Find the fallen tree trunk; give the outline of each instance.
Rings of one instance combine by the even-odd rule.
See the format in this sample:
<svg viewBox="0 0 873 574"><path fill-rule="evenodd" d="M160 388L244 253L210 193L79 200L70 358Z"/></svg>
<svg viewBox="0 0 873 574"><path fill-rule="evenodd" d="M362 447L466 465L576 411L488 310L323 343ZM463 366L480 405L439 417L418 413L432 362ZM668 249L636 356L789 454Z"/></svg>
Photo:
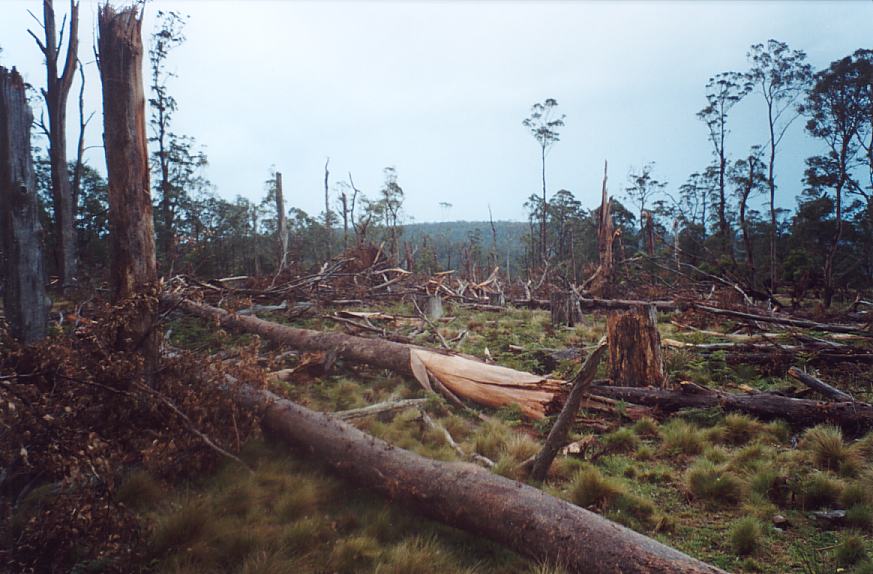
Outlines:
<svg viewBox="0 0 873 574"><path fill-rule="evenodd" d="M438 521L490 539L535 559L562 565L570 572L675 573L714 574L722 571L589 511L548 495L540 490L486 471L470 464L441 462L425 458L375 438L327 414L317 413L269 392L242 385L234 391L240 402L263 412L262 422L265 429L277 438L313 453L343 476L375 490Z"/></svg>
<svg viewBox="0 0 873 574"><path fill-rule="evenodd" d="M232 314L224 310L188 300L177 294L163 294L160 300L184 311L228 328L254 333L278 343L309 352L332 352L338 358L382 368L413 377L427 390L433 390L431 380L435 381L437 389L445 389L453 396L464 398L480 405L495 408L517 404L526 416L533 419L541 419L560 410L566 390L564 382L496 365L487 364L473 358L451 354L443 354L417 346L375 338L368 338L333 332L324 332L290 327L252 317Z"/></svg>
<svg viewBox="0 0 873 574"><path fill-rule="evenodd" d="M828 397L837 401L855 401L852 396L832 386L809 374L802 371L796 367L792 367L788 369L788 375L810 388Z"/></svg>
<svg viewBox="0 0 873 574"><path fill-rule="evenodd" d="M591 392L598 395L642 405L657 407L668 412L688 408L701 408L720 407L727 410L743 412L767 419L781 418L797 426L811 426L823 423L831 423L851 431L873 427L873 405L851 401L832 402L793 398L767 393L758 393L746 395L727 393L692 385L685 385L678 390L667 390L639 387L617 387L601 383L591 386Z"/></svg>

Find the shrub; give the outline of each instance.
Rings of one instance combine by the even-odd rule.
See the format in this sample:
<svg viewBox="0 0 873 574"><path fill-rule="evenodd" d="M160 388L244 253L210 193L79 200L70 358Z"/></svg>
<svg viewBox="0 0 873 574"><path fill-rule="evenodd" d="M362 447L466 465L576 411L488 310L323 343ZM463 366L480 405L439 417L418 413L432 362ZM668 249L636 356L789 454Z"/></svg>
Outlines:
<svg viewBox="0 0 873 574"><path fill-rule="evenodd" d="M695 498L719 504L736 504L742 500L744 488L743 482L739 478L732 474L704 459L700 459L689 470L686 477L686 482L688 490Z"/></svg>
<svg viewBox="0 0 873 574"><path fill-rule="evenodd" d="M729 539L733 551L739 555L746 556L752 554L761 546L763 535L762 529L759 521L753 517L745 517L736 521L731 527L729 533Z"/></svg>
<svg viewBox="0 0 873 574"><path fill-rule="evenodd" d="M666 425L662 426L662 443L661 447L663 451L672 454L697 455L701 453L704 449L705 443L704 437L701 431L693 425L680 419L675 419Z"/></svg>

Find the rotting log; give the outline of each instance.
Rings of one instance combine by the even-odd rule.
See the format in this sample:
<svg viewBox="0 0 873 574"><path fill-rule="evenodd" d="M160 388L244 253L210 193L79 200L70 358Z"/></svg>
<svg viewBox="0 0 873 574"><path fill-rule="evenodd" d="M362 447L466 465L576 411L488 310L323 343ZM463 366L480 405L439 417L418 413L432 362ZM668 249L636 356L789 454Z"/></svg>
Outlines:
<svg viewBox="0 0 873 574"><path fill-rule="evenodd" d="M564 382L496 365L484 363L474 358L455 354L445 354L412 345L376 338L368 338L334 332L324 332L291 327L248 316L242 316L214 307L189 300L178 294L166 293L161 296L162 301L183 311L213 322L223 327L250 332L295 349L313 352L332 352L337 358L391 370L397 373L413 377L426 389L432 391L431 380L435 380L437 389L445 388L453 395L493 409L516 404L527 418L540 419L560 410L566 390Z"/></svg>
<svg viewBox="0 0 873 574"><path fill-rule="evenodd" d="M142 77L143 44L141 34L142 21L140 11L134 6L118 10L106 3L98 9L98 46L103 98L105 155L108 175L112 297L114 302L120 303L151 289L157 280L155 249L145 115L145 100ZM157 365L160 341L159 330L154 328L155 313L152 305L141 305L118 330L116 346L121 350L141 353L145 362L146 375L150 378Z"/></svg>
<svg viewBox="0 0 873 574"><path fill-rule="evenodd" d="M836 401L854 401L853 397L847 393L836 388L807 373L802 371L798 368L793 366L788 369L788 375L810 388Z"/></svg>
<svg viewBox="0 0 873 574"><path fill-rule="evenodd" d="M686 408L706 408L719 407L726 410L742 412L766 419L782 419L796 426L813 426L817 424L828 423L839 426L849 431L856 431L873 427L873 405L849 401L835 402L793 398L769 393L737 394L708 389L694 385L682 385L677 391L643 387L616 387L602 382L591 386L591 392L596 395L658 408L663 411L670 412Z"/></svg>
<svg viewBox="0 0 873 574"><path fill-rule="evenodd" d="M3 275L5 316L13 336L23 343L28 344L44 338L47 331L50 302L45 289L45 271L35 177L31 152L31 135L32 113L27 101L25 84L21 76L14 68L10 71L0 66L0 218L4 255Z"/></svg>
<svg viewBox="0 0 873 574"><path fill-rule="evenodd" d="M339 475L380 492L399 504L412 508L433 519L496 542L534 559L562 565L572 573L662 573L715 574L723 571L589 511L549 495L540 490L492 473L468 463L448 463L428 459L375 438L325 413L317 413L267 391L241 385L232 391L240 402L262 412L262 424L269 434L293 446L303 448L331 466Z"/></svg>

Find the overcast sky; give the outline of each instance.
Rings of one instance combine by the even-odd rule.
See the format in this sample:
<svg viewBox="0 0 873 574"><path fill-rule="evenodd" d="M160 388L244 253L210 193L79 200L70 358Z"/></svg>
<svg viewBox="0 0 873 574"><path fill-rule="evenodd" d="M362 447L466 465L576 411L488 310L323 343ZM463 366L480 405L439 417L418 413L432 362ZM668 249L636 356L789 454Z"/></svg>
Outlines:
<svg viewBox="0 0 873 574"><path fill-rule="evenodd" d="M190 15L186 43L171 54L170 66L178 75L169 88L180 104L173 130L197 138L211 162L206 172L219 194L229 199L238 194L259 201L271 165L283 172L287 201L315 215L323 209L323 164L329 155L332 183L352 172L358 187L375 197L385 166L395 166L406 197L406 220L487 219L489 204L496 219L522 220L526 197L540 190L539 146L521 124L534 102L555 97L567 123L547 160L549 194L565 187L589 207L597 203L603 160L609 159L611 193L621 194L630 168L656 161L655 175L675 190L691 172L703 169L712 157L705 128L694 114L705 105L704 87L709 77L724 70L746 70L748 46L774 37L806 52L816 69L873 42L873 2L503 2L157 1L147 4L143 32L147 43L157 10L176 10ZM26 10L41 15L40 1L0 0L0 65L18 67L29 82L42 87L46 79L41 55L26 30L37 26ZM799 190L804 158L819 149L804 134L799 120L785 139L777 173L780 204L792 207ZM87 143L101 143L102 124L99 79L92 57L98 2L81 0L81 53L87 72L86 108L97 111ZM734 158L767 139L764 103L754 94L735 108L728 148ZM88 159L102 170L102 150L93 150ZM71 122L77 122L75 96L70 99Z"/></svg>

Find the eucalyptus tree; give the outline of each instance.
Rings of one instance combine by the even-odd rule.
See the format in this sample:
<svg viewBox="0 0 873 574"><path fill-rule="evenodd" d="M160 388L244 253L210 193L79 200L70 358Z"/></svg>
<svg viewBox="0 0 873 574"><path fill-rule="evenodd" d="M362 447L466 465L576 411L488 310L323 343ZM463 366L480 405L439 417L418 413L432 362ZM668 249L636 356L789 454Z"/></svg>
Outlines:
<svg viewBox="0 0 873 574"><path fill-rule="evenodd" d="M824 262L824 284L823 303L826 308L830 306L834 293L834 262L843 232L843 191L853 186L852 172L858 165L859 150L870 122L870 84L872 80L867 63L856 54L833 62L829 67L816 73L813 86L801 108L808 118L806 129L809 134L821 140L826 146L826 154L807 158L806 180L810 187L821 190L832 189L834 194L833 204L835 228Z"/></svg>
<svg viewBox="0 0 873 574"><path fill-rule="evenodd" d="M638 210L641 235L640 236L642 242L643 233L646 223L646 217L645 213L649 211L650 203L657 197L663 194L667 183L655 179L652 174L655 164L654 162L648 162L641 169L631 168L628 175L628 185L625 189L625 194L631 204L635 206Z"/></svg>
<svg viewBox="0 0 873 574"><path fill-rule="evenodd" d="M739 220L746 257L747 270L750 286L754 288L756 284L756 270L754 256L753 241L747 216L749 201L753 194L760 192L768 182L768 177L764 170L764 165L761 158L762 150L760 146L753 146L745 158L736 160L731 166L729 172L729 179L734 186L738 200L739 214Z"/></svg>
<svg viewBox="0 0 873 574"><path fill-rule="evenodd" d="M541 256L544 263L547 259L547 236L546 223L547 213L546 160L547 153L554 144L560 140L559 128L564 126L565 114L558 116L557 111L558 102L554 99L549 98L541 103L536 103L532 106L530 115L522 123L527 128L539 144L541 151L542 185L542 214L540 235L541 249Z"/></svg>
<svg viewBox="0 0 873 574"><path fill-rule="evenodd" d="M68 97L78 65L78 2L70 0L69 27L65 16L58 31L53 0L43 0L42 39L28 29L44 56L47 76L46 88L41 91L48 114L48 127L41 119L38 123L48 138L51 169L51 184L56 246L56 257L62 288L66 291L75 284L77 273L76 203L67 163L66 113ZM61 50L66 32L66 50L61 61Z"/></svg>
<svg viewBox="0 0 873 574"><path fill-rule="evenodd" d="M747 55L751 63L751 67L746 76L753 88L763 99L766 105L769 135L769 150L767 180L769 195L770 229L769 236L771 290L775 291L778 285L776 248L777 242L777 210L775 206L775 165L777 150L791 124L800 115L795 104L808 89L812 74L812 66L806 62L806 55L803 51L790 49L786 43L771 39L765 44L760 43L753 45Z"/></svg>
<svg viewBox="0 0 873 574"><path fill-rule="evenodd" d="M724 72L710 78L706 86L706 97L708 104L697 115L707 126L718 168L718 199L717 204L718 232L722 254L733 256L730 238L730 229L727 217L727 207L725 178L727 167L726 139L729 132L727 125L730 111L752 89L744 75L736 72Z"/></svg>

